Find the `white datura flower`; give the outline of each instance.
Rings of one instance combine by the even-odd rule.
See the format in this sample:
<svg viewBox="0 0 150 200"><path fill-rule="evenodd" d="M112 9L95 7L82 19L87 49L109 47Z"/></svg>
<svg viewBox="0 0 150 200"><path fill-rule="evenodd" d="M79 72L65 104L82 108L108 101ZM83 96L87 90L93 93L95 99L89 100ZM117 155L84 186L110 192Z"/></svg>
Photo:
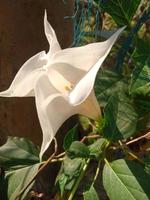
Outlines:
<svg viewBox="0 0 150 200"><path fill-rule="evenodd" d="M103 42L92 43L84 46L62 49L59 44L54 30L48 22L46 13L45 12L44 23L45 34L50 46L48 53L44 51L41 52L32 57L20 68L8 90L1 92L0 96L7 97L22 97L35 96L37 111L40 123L43 133L43 140L41 148L40 157L41 159L43 154L48 148L56 133L65 120L75 114L80 114L86 116L95 120L99 118L101 114L100 108L95 96L93 88L96 76L98 71L119 35L123 31L124 27L118 30L107 40Z"/></svg>

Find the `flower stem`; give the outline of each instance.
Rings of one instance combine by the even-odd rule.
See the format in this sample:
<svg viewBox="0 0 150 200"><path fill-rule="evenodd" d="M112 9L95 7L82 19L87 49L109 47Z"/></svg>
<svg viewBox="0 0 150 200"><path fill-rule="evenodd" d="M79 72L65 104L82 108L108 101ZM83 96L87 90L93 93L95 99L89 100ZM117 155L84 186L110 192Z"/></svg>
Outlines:
<svg viewBox="0 0 150 200"><path fill-rule="evenodd" d="M87 168L90 161L90 159L88 159L85 164L82 171L75 184L69 196L68 200L72 200L79 185L81 180L82 180L83 177Z"/></svg>
<svg viewBox="0 0 150 200"><path fill-rule="evenodd" d="M144 162L136 155L125 145L121 143L123 142L119 141L120 146L126 155L130 155L130 156L138 161L142 164L144 164Z"/></svg>
<svg viewBox="0 0 150 200"><path fill-rule="evenodd" d="M100 168L101 160L99 160L97 168L95 174L92 184L92 187L94 185L97 179L99 172L100 172Z"/></svg>
<svg viewBox="0 0 150 200"><path fill-rule="evenodd" d="M149 137L150 136L150 132L147 133L141 136L130 141L125 144L127 145L137 142L142 139L145 138Z"/></svg>
<svg viewBox="0 0 150 200"><path fill-rule="evenodd" d="M95 139L100 138L100 135L87 135L89 136L84 136L81 140L81 142L84 142L89 139Z"/></svg>
<svg viewBox="0 0 150 200"><path fill-rule="evenodd" d="M142 160L136 155L132 152L130 151L126 152L132 157L142 164L145 165L144 161Z"/></svg>
<svg viewBox="0 0 150 200"><path fill-rule="evenodd" d="M42 166L41 164L41 166L38 170L37 172L27 184L27 186L26 184L24 188L22 188L22 189L19 193L15 198L15 200L20 199L21 199L22 194L25 192L25 191L31 184L36 178L39 173L50 163L56 154L57 153L58 145L57 147L57 142L56 138L53 138L53 139L55 143L55 148L54 152L48 159L45 163L44 162Z"/></svg>
<svg viewBox="0 0 150 200"><path fill-rule="evenodd" d="M65 156L65 152L63 152L59 154L54 157L55 158L59 158Z"/></svg>

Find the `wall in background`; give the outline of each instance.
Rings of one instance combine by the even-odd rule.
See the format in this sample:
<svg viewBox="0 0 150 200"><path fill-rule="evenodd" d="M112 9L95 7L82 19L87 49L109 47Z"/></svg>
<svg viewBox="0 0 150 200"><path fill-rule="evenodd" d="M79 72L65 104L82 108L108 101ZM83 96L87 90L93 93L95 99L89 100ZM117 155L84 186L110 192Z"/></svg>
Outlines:
<svg viewBox="0 0 150 200"><path fill-rule="evenodd" d="M69 46L72 42L72 24L71 20L64 20L64 16L71 15L73 12L73 1L71 0L65 5L62 0L14 0L12 1L8 0L0 1L0 91L7 89L12 81L15 75L24 62L32 56L42 50L48 50L48 43L45 37L43 24L44 12L46 8L48 14L48 18L51 24L55 29L58 36L58 39L61 44L63 48ZM10 135L30 138L33 142L37 144L41 144L42 135L35 107L34 98L0 98L0 144L4 141L7 135Z"/></svg>

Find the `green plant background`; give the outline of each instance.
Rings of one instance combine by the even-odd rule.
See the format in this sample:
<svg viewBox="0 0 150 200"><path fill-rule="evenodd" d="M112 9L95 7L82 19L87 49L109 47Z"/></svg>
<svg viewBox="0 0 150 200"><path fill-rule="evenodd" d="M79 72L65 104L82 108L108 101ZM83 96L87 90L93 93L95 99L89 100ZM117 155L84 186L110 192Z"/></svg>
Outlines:
<svg viewBox="0 0 150 200"><path fill-rule="evenodd" d="M74 24L74 38L72 46L78 46L92 42L104 40L110 36L114 30L122 26L127 26L119 40L115 45L97 76L95 87L96 95L102 110L103 116L98 122L94 122L84 117L80 117L80 123L84 137L79 137L79 126L78 124L67 133L64 139L64 153L58 157L54 157L51 162L60 162L61 166L52 191L55 199L65 199L104 200L108 199L113 200L150 200L150 194L149 186L150 180L150 143L148 134L150 131L150 8L149 1L131 0L107 0L83 1L75 0L75 11L73 16L65 17L72 19ZM0 148L0 164L6 173L1 173L0 180L2 199L14 200L20 191L27 185L30 180L37 172L41 164L38 159L39 149L33 145L30 141L22 138L14 138L10 137L5 145ZM33 187L34 181L19 198L23 200Z"/></svg>

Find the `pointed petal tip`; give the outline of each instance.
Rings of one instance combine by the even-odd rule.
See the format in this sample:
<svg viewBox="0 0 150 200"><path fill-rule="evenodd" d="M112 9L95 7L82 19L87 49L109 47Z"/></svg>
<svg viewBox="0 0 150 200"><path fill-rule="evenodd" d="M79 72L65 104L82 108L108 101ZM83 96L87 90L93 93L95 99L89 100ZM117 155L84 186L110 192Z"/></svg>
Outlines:
<svg viewBox="0 0 150 200"><path fill-rule="evenodd" d="M47 140L45 142L44 138L45 139L44 137L43 140L40 151L39 156L40 162L42 162L42 158L44 154L49 147L53 139L52 137Z"/></svg>
<svg viewBox="0 0 150 200"><path fill-rule="evenodd" d="M51 40L53 39L55 33L54 32L54 31L47 18L47 12L45 8L44 21L44 28L45 34L47 38L47 39L49 42L49 44L51 44Z"/></svg>
<svg viewBox="0 0 150 200"><path fill-rule="evenodd" d="M109 53L112 47L118 38L119 36L125 28L125 26L116 31L109 39L103 42L103 46L105 50L99 59L91 68L85 75L76 85L72 91L70 92L69 97L69 101L72 105L76 106L82 103L86 100L90 93L94 85L95 80L96 76L97 73L99 69L102 65L103 62Z"/></svg>
<svg viewBox="0 0 150 200"><path fill-rule="evenodd" d="M113 46L113 45L118 38L121 33L123 32L126 27L127 26L122 26L124 27L119 28L108 40L112 41L111 40L113 41L111 46Z"/></svg>
<svg viewBox="0 0 150 200"><path fill-rule="evenodd" d="M120 33L125 30L127 26L126 25L122 27L117 30L120 32Z"/></svg>
<svg viewBox="0 0 150 200"><path fill-rule="evenodd" d="M12 95L12 91L8 90L6 90L1 92L0 93L0 97L11 97Z"/></svg>
<svg viewBox="0 0 150 200"><path fill-rule="evenodd" d="M47 19L47 10L45 8L44 13L44 18Z"/></svg>
<svg viewBox="0 0 150 200"><path fill-rule="evenodd" d="M44 28L45 28L47 21L47 12L45 8L44 13Z"/></svg>
<svg viewBox="0 0 150 200"><path fill-rule="evenodd" d="M121 28L125 29L127 28L127 25L126 25Z"/></svg>

